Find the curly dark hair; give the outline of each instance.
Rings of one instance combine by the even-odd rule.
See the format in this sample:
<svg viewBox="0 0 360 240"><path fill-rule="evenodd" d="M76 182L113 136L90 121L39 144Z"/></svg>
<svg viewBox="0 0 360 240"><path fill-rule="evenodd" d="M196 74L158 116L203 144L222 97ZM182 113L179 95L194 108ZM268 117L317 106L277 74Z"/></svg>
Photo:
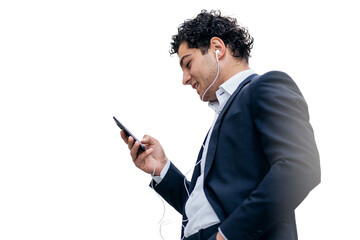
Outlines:
<svg viewBox="0 0 360 240"><path fill-rule="evenodd" d="M253 46L254 39L250 35L247 28L239 26L235 18L221 16L221 12L218 10L212 10L209 12L203 9L195 18L184 21L185 22L178 27L178 34L172 36L172 39L170 53L172 55L178 53L179 47L185 40L188 44L189 48L197 48L201 50L202 54L206 54L210 46L210 41L213 37L217 37L221 38L226 46L230 48L233 56L240 59L245 59L247 63L250 56L250 52Z"/></svg>

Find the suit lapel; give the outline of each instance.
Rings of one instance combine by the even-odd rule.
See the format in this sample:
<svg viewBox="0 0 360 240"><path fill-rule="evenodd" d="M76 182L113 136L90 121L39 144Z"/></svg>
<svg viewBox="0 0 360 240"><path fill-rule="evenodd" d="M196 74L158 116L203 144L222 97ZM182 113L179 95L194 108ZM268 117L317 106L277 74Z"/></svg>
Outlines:
<svg viewBox="0 0 360 240"><path fill-rule="evenodd" d="M257 74L252 74L252 75L248 77L240 84L236 90L231 96L225 105L220 114L214 126L212 134L210 140L208 150L206 157L205 172L204 170L205 177L205 181L208 174L210 170L215 155L216 147L218 143L218 138L220 126L221 123L224 115L229 107L230 107L236 96L243 88L246 85L251 82L251 80L258 76Z"/></svg>
<svg viewBox="0 0 360 240"><path fill-rule="evenodd" d="M201 165L200 161L202 158L204 147L205 143L209 133L209 130L203 142L203 143L198 155L197 160L195 164L195 167L192 176L189 188L189 193L190 191L191 193L195 186L197 178L200 176L201 172Z"/></svg>

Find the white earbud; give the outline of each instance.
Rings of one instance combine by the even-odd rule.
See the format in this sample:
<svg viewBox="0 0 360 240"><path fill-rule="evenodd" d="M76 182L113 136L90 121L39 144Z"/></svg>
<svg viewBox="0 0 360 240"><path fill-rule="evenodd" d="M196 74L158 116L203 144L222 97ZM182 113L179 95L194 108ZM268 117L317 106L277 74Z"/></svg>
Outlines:
<svg viewBox="0 0 360 240"><path fill-rule="evenodd" d="M216 59L218 62L218 55L220 51L217 49L216 51L215 49Z"/></svg>

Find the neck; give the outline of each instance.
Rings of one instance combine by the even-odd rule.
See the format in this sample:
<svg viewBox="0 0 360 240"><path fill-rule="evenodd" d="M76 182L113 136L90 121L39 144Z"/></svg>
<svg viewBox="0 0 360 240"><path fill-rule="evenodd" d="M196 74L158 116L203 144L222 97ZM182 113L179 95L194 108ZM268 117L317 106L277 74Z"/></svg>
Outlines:
<svg viewBox="0 0 360 240"><path fill-rule="evenodd" d="M224 79L223 82L227 81L229 79L233 76L242 71L250 69L249 64L244 60L240 61L233 61L229 63L225 64L225 70L224 68L223 73L224 75L221 77Z"/></svg>

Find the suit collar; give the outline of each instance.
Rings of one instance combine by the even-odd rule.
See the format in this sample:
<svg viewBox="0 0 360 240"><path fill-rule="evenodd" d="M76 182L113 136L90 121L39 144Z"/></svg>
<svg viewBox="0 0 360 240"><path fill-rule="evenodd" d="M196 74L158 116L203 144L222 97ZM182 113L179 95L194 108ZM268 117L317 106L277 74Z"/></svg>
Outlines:
<svg viewBox="0 0 360 240"><path fill-rule="evenodd" d="M244 81L255 72L251 69L247 69L240 72L236 74L220 85L218 90L216 92L216 96L217 100L212 102L208 103L209 107L215 111L217 113L221 112L223 107L239 86Z"/></svg>

